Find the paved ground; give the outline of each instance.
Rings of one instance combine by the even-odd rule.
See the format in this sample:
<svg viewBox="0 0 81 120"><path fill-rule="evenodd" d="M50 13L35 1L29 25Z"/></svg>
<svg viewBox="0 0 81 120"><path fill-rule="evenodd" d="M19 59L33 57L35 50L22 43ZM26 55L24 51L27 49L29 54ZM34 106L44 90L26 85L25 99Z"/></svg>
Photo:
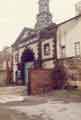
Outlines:
<svg viewBox="0 0 81 120"><path fill-rule="evenodd" d="M55 93L49 95L45 95L40 97L41 96L34 96L36 97L30 96L32 97L26 96L25 95L24 99L20 100L21 96L20 95L19 101L17 100L18 101L10 100L13 102L8 101L9 96L4 99L8 98L7 99L7 104L6 102L4 103L0 103L0 120L81 120L81 96L73 93L71 95L65 92L59 92L55 94ZM18 98L17 96L16 99ZM0 98L1 100L1 96Z"/></svg>
<svg viewBox="0 0 81 120"><path fill-rule="evenodd" d="M10 107L10 108L15 110L19 113L23 113L25 117L28 116L26 117L30 119L28 120L81 120L81 103L70 103L66 104L61 101L48 101L48 103L41 104L37 105L27 106L22 106Z"/></svg>

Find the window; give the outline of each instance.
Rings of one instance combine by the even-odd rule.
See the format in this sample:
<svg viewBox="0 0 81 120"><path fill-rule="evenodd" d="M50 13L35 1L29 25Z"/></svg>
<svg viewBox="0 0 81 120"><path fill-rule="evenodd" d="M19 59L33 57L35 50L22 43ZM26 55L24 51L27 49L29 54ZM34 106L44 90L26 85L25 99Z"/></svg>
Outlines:
<svg viewBox="0 0 81 120"><path fill-rule="evenodd" d="M79 56L80 54L80 42L76 42L74 43L75 45L75 56Z"/></svg>
<svg viewBox="0 0 81 120"><path fill-rule="evenodd" d="M61 46L61 57L64 58L66 56L65 51L66 47L65 49L65 46Z"/></svg>
<svg viewBox="0 0 81 120"><path fill-rule="evenodd" d="M44 55L46 56L50 55L50 47L49 43L46 43L44 46Z"/></svg>

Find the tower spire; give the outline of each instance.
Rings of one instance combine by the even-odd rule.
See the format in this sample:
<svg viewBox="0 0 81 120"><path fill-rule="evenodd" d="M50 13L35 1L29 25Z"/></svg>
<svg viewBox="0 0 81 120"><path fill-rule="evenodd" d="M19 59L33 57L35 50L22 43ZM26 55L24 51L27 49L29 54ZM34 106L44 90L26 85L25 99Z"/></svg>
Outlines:
<svg viewBox="0 0 81 120"><path fill-rule="evenodd" d="M48 26L52 23L52 16L49 9L49 0L39 0L39 4L38 2L39 6L39 12L37 16L37 21L35 27L35 29L39 30L44 28Z"/></svg>

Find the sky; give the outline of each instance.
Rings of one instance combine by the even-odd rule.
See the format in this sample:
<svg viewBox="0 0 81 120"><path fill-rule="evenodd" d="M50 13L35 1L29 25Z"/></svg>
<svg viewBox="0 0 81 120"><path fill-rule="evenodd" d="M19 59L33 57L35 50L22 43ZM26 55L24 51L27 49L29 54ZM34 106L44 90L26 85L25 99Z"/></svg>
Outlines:
<svg viewBox="0 0 81 120"><path fill-rule="evenodd" d="M26 27L33 28L36 22L36 16L38 12L38 0L0 0L0 50L1 50L6 46L11 46L15 41L18 36L24 27ZM52 14L53 18L53 22L58 23L62 22L62 21L66 20L71 17L75 16L75 10L74 6L76 2L81 1L79 0L50 0L50 10Z"/></svg>

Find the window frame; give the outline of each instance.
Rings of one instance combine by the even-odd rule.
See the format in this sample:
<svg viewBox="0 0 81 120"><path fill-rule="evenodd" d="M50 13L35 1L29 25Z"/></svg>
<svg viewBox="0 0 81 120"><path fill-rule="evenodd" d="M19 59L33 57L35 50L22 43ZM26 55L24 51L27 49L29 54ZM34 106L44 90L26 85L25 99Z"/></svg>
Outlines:
<svg viewBox="0 0 81 120"><path fill-rule="evenodd" d="M61 47L61 58L65 58L66 56L66 51L65 53L66 49L66 46L64 45L62 46Z"/></svg>
<svg viewBox="0 0 81 120"><path fill-rule="evenodd" d="M49 43L45 43L44 46L44 56L49 56L50 54L50 44ZM47 46L49 50L48 51L46 50L47 48Z"/></svg>
<svg viewBox="0 0 81 120"><path fill-rule="evenodd" d="M80 56L80 41L76 42L74 44L75 53L75 56Z"/></svg>

